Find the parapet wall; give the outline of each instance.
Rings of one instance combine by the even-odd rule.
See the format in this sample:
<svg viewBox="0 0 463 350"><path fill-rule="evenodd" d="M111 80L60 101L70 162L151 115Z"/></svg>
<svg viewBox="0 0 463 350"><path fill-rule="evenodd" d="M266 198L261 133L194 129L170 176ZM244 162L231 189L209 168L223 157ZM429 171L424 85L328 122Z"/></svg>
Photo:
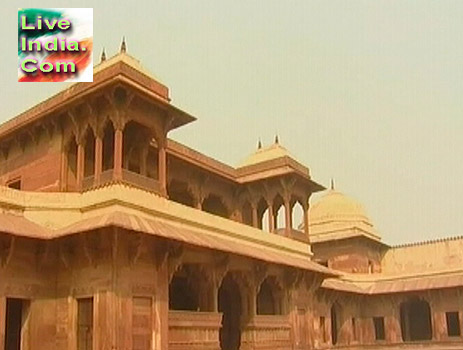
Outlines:
<svg viewBox="0 0 463 350"><path fill-rule="evenodd" d="M419 243L393 247L386 253L382 261L382 271L387 274L391 274L402 273L411 274L419 272L430 272L451 270L463 267L463 236L458 237Z"/></svg>

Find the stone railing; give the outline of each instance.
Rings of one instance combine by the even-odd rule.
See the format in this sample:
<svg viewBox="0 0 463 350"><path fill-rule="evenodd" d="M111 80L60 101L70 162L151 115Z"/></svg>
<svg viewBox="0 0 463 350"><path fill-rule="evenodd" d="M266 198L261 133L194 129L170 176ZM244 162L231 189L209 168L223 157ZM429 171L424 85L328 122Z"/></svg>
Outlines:
<svg viewBox="0 0 463 350"><path fill-rule="evenodd" d="M333 349L346 350L415 350L459 350L463 349L463 338L456 338L455 340L443 341L423 341L411 342L387 343L383 341L379 342L375 344L361 344L339 345L334 346L332 345L321 346L316 348L318 350L329 350Z"/></svg>
<svg viewBox="0 0 463 350"><path fill-rule="evenodd" d="M159 181L149 177L141 175L137 173L124 169L122 169L122 177L123 181L134 185L146 190L155 192L160 194L161 190Z"/></svg>
<svg viewBox="0 0 463 350"><path fill-rule="evenodd" d="M256 315L246 326L242 332L241 345L240 350L285 350L292 349L291 332L291 328L288 316L276 315Z"/></svg>
<svg viewBox="0 0 463 350"><path fill-rule="evenodd" d="M161 194L160 183L156 180L122 168L122 181L135 186L142 189ZM114 180L113 169L111 169L101 172L99 184L103 185L110 182ZM84 191L90 189L95 186L94 181L95 177L93 175L83 178L82 188Z"/></svg>
<svg viewBox="0 0 463 350"><path fill-rule="evenodd" d="M176 311L169 311L169 350L220 350L219 337L219 331L221 327L222 313L202 312Z"/></svg>

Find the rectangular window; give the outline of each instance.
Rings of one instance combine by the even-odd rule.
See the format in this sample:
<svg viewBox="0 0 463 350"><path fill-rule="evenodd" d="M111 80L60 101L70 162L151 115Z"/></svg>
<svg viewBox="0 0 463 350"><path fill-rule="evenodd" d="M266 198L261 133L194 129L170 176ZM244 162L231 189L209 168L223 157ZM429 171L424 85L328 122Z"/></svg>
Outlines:
<svg viewBox="0 0 463 350"><path fill-rule="evenodd" d="M321 336L323 343L326 343L327 339L326 338L325 318L324 316L320 316L319 323L320 330L321 334Z"/></svg>
<svg viewBox="0 0 463 350"><path fill-rule="evenodd" d="M446 312L446 316L447 332L449 337L457 337L461 335L460 321L459 318L459 312Z"/></svg>
<svg viewBox="0 0 463 350"><path fill-rule="evenodd" d="M77 333L77 350L92 350L93 346L93 298L83 298L77 300Z"/></svg>
<svg viewBox="0 0 463 350"><path fill-rule="evenodd" d="M133 300L132 331L132 337L133 341L132 350L143 350L152 348L152 332L153 328L152 299L151 297L134 297Z"/></svg>
<svg viewBox="0 0 463 350"><path fill-rule="evenodd" d="M375 331L375 339L379 341L380 340L385 340L385 332L384 317L374 317L373 320Z"/></svg>
<svg viewBox="0 0 463 350"><path fill-rule="evenodd" d="M13 189L20 190L21 188L21 179L14 179L16 180L12 180L7 183L6 186Z"/></svg>
<svg viewBox="0 0 463 350"><path fill-rule="evenodd" d="M21 340L24 334L27 322L28 316L28 308L29 304L27 300L11 298L7 298L6 303L6 314L5 337L5 350L19 350L21 347Z"/></svg>

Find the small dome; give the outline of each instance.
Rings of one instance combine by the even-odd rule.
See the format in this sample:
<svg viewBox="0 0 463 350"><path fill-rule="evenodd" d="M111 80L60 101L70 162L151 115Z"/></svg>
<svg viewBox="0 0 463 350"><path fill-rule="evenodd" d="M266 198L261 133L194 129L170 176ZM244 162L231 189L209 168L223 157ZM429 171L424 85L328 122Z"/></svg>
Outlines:
<svg viewBox="0 0 463 350"><path fill-rule="evenodd" d="M272 160L280 158L287 156L294 159L285 147L284 147L278 143L275 143L267 147L257 149L254 153L247 157L245 160L240 163L238 167L243 167L252 165Z"/></svg>
<svg viewBox="0 0 463 350"><path fill-rule="evenodd" d="M324 241L332 239L339 239L357 236L366 236L375 240L380 240L380 238L361 204L338 191L331 189L314 204L311 206L309 214L310 235L313 241Z"/></svg>

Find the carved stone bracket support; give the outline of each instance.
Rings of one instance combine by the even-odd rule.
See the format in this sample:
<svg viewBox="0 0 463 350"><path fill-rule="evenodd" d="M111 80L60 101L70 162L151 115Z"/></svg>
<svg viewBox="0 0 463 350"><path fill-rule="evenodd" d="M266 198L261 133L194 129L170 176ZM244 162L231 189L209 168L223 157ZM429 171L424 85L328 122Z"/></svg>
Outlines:
<svg viewBox="0 0 463 350"><path fill-rule="evenodd" d="M12 259L15 248L16 242L16 237L14 236L5 236L0 239L0 264L2 268L7 267L11 260Z"/></svg>

